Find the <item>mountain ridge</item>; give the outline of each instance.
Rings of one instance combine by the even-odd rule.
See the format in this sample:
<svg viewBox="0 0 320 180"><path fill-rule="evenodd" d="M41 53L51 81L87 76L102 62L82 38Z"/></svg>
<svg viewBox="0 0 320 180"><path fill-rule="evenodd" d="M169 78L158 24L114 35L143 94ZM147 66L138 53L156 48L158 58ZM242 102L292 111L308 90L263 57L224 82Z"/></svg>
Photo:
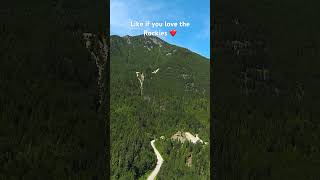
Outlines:
<svg viewBox="0 0 320 180"><path fill-rule="evenodd" d="M119 36L121 35L110 35L110 39L113 38L118 38L133 39L131 38L136 39L136 38L151 39L151 40L154 39L161 41L160 42L165 44L165 45L177 47L184 49L186 51L197 54L197 55L202 57L203 58L204 58L209 61L210 59L190 49L174 44L172 44L164 40L157 36L145 36L142 34L140 35L133 35L135 36L127 35Z"/></svg>
<svg viewBox="0 0 320 180"><path fill-rule="evenodd" d="M177 86L173 89L178 89L177 94L181 93L183 91L204 91L209 92L209 61L205 58L182 47L169 44L157 37L142 37L141 35L131 38L126 36L122 37L116 36L111 36L110 40L111 58L111 66L118 67L112 71L111 69L111 77L113 72L117 72L113 75L116 76L123 75L128 77L132 76L132 80L135 80L135 72L144 72L147 81L148 77L153 77L154 84L173 84ZM159 72L156 77L151 72L159 67ZM158 87L158 89L162 89L166 86ZM196 88L197 85L202 88ZM180 87L184 85L184 88Z"/></svg>

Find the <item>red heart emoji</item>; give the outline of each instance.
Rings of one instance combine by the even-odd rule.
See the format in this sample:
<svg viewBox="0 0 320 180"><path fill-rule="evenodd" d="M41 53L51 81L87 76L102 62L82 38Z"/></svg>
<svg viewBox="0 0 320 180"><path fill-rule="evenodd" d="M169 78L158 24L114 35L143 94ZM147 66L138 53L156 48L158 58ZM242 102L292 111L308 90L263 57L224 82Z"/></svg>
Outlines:
<svg viewBox="0 0 320 180"><path fill-rule="evenodd" d="M173 36L175 36L176 32L176 30L174 29L172 30L170 30L170 34Z"/></svg>

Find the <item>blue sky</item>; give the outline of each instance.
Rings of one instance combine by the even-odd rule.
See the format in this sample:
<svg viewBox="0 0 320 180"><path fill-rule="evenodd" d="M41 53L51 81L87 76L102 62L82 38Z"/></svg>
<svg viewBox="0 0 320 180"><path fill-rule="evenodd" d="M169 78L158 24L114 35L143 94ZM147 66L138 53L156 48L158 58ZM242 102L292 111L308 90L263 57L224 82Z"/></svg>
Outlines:
<svg viewBox="0 0 320 180"><path fill-rule="evenodd" d="M122 36L127 35L133 36L143 34L144 30L153 31L165 31L169 34L166 36L159 36L164 40L172 44L187 48L190 50L208 58L210 57L210 0L136 0L110 0L110 30L111 35L118 35ZM165 27L156 28L148 27L150 28L143 27L139 28L130 26L130 21L136 21L143 22L147 21L154 22L176 22L183 21L191 23L189 27L179 27L175 28ZM169 32L172 28L177 30L176 36L172 37Z"/></svg>

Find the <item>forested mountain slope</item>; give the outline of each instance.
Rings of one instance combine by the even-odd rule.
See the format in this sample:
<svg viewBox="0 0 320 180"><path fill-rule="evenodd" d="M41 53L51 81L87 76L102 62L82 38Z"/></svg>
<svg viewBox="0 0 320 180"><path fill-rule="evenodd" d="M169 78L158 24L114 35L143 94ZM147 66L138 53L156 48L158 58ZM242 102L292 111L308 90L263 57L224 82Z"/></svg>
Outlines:
<svg viewBox="0 0 320 180"><path fill-rule="evenodd" d="M106 4L96 1L80 0L75 3L70 1L32 1L16 3L18 2L5 1L1 2L0 29L0 157L0 179L106 179L107 170L106 123L107 101L101 99L100 94L108 92L107 87L98 88L98 69L88 50L82 40L82 32L89 32L106 36L106 18L105 13Z"/></svg>
<svg viewBox="0 0 320 180"><path fill-rule="evenodd" d="M156 159L150 141L161 136L170 137L179 130L186 130L194 133L198 133L200 137L206 141L209 141L209 60L186 49L169 44L157 37L132 36L111 36L110 45L110 53L111 57L110 66L110 95L111 99L110 104L111 122L111 173L113 179L137 179L144 175L155 167ZM203 167L201 172L194 170L186 170L175 168L175 164L171 164L172 172L176 178L181 170L180 177L186 177L197 176L208 177L209 172L209 168L203 168L209 164L209 146L202 148L203 158L207 157L206 161L199 162L193 166L195 169ZM141 94L141 85L137 76L137 72L143 75L143 89ZM184 159L187 155L187 151L180 154L179 158ZM178 151L172 147L168 148L168 154L172 151ZM165 159L164 166L169 161Z"/></svg>
<svg viewBox="0 0 320 180"><path fill-rule="evenodd" d="M215 50L213 68L213 99L214 106L213 111L215 122L214 138L216 144L215 153L216 179L223 179L319 179L319 155L320 150L319 137L320 97L319 74L320 65L319 60L319 23L317 23L317 2L281 1L245 1L237 2L225 0L215 3L214 46Z"/></svg>

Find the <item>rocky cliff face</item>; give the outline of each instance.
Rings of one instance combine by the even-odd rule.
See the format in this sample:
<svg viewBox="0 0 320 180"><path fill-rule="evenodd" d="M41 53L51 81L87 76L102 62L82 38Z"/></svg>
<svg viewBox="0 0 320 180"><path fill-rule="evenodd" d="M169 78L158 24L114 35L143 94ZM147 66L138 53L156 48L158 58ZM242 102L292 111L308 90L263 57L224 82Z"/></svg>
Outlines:
<svg viewBox="0 0 320 180"><path fill-rule="evenodd" d="M96 67L98 71L97 83L98 93L98 98L99 106L101 106L103 101L106 96L106 87L107 89L106 83L106 79L108 79L107 69L108 53L108 43L107 39L105 35L98 35L90 33L83 33L83 40L85 45L96 65Z"/></svg>

